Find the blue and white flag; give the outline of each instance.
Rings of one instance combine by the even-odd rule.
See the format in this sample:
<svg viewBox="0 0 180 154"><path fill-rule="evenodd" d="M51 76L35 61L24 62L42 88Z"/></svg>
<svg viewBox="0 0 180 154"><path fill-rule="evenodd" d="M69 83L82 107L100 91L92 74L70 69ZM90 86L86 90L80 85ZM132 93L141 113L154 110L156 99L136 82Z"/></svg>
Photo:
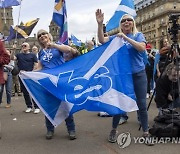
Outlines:
<svg viewBox="0 0 180 154"><path fill-rule="evenodd" d="M66 44L68 44L68 34L67 21L67 17L66 4L65 0L55 0L55 2L53 14L53 21L60 27L59 42Z"/></svg>
<svg viewBox="0 0 180 154"><path fill-rule="evenodd" d="M21 4L21 0L0 0L0 8L5 8L13 6L17 6Z"/></svg>
<svg viewBox="0 0 180 154"><path fill-rule="evenodd" d="M56 126L66 119L70 115L76 112L84 109L88 111L103 111L108 113L111 115L120 114L124 114L124 112L129 112L133 111L138 110L137 103L136 105L132 77L130 58L129 53L126 46L122 42L121 38L116 37L112 40L84 55L78 57L62 65L52 69L43 70L39 72L21 72L20 77L29 92L37 104L50 121Z"/></svg>
<svg viewBox="0 0 180 154"><path fill-rule="evenodd" d="M134 1L132 0L121 0L120 3L113 16L111 17L106 26L106 30L107 32L119 27L119 22L121 18L124 14L129 14L134 17L136 16L136 13L134 5Z"/></svg>
<svg viewBox="0 0 180 154"><path fill-rule="evenodd" d="M72 34L71 35L71 40L73 44L80 47L82 42L78 39Z"/></svg>

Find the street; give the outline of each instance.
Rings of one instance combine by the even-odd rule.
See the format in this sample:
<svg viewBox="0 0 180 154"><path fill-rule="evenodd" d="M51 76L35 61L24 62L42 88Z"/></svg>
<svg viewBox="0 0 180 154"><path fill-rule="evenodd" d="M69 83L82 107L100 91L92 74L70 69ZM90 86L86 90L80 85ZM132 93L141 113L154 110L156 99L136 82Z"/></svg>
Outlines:
<svg viewBox="0 0 180 154"><path fill-rule="evenodd" d="M66 154L120 154L118 153L129 154L131 153L136 154L171 154L178 154L180 149L179 144L165 143L167 144L157 144L153 146L147 146L144 144L136 143L132 140L131 144L128 147L121 149L117 143L113 144L108 142L107 138L111 129L111 125L112 117L98 117L96 113L84 111L80 111L74 115L75 119L77 140L69 140L68 136L64 122L55 129L55 134L53 140L46 140L45 137L46 131L43 112L37 114L29 113L25 113L24 110L26 109L23 97L17 97L12 97L12 107L8 109L4 107L6 106L5 97L3 97L3 102L0 107L0 131L1 136L0 143L0 154ZM120 133L129 132L131 135L131 137L142 137L142 131L138 131L139 126L137 120L136 112L132 113L128 113L129 117L128 122L118 127L118 131L120 135ZM157 114L157 110L154 102L152 102L149 111L149 124L151 127L153 123L153 119Z"/></svg>

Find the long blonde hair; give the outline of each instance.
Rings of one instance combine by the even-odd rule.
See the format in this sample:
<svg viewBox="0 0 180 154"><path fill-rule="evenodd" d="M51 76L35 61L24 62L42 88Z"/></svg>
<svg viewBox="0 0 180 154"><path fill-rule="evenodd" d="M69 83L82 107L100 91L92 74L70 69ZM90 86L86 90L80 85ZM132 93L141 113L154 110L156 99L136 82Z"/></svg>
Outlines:
<svg viewBox="0 0 180 154"><path fill-rule="evenodd" d="M137 32L138 34L137 26L136 28L136 23L134 19L131 15L127 14L124 14L121 18L119 22L119 32L123 33L121 27L121 21L125 16L129 16L133 21L133 29L132 32L134 36Z"/></svg>

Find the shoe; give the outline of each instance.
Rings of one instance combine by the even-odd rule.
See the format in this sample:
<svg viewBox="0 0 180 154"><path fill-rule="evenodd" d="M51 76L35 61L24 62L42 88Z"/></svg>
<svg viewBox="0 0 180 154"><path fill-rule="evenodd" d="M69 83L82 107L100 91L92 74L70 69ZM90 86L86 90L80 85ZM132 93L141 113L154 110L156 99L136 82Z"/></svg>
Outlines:
<svg viewBox="0 0 180 154"><path fill-rule="evenodd" d="M121 117L119 123L119 125L121 125L127 122L127 120L125 118Z"/></svg>
<svg viewBox="0 0 180 154"><path fill-rule="evenodd" d="M34 111L34 114L36 114L40 113L40 109L36 108Z"/></svg>
<svg viewBox="0 0 180 154"><path fill-rule="evenodd" d="M28 113L32 112L32 108L28 108L24 111L27 113Z"/></svg>
<svg viewBox="0 0 180 154"><path fill-rule="evenodd" d="M20 93L18 93L18 96L22 96L22 94Z"/></svg>
<svg viewBox="0 0 180 154"><path fill-rule="evenodd" d="M11 106L12 105L8 104L4 107L6 108L10 108Z"/></svg>
<svg viewBox="0 0 180 154"><path fill-rule="evenodd" d="M114 130L111 130L108 140L110 143L115 143L117 140L117 132L118 134L117 130L113 129Z"/></svg>
<svg viewBox="0 0 180 154"><path fill-rule="evenodd" d="M52 139L54 135L54 131L47 131L46 138L48 140Z"/></svg>
<svg viewBox="0 0 180 154"><path fill-rule="evenodd" d="M106 112L100 112L99 111L98 116L103 117L113 117L110 115Z"/></svg>
<svg viewBox="0 0 180 154"><path fill-rule="evenodd" d="M147 100L149 97L150 99L150 94L148 92L146 95Z"/></svg>
<svg viewBox="0 0 180 154"><path fill-rule="evenodd" d="M15 96L14 92L12 95L11 93L11 97L14 97Z"/></svg>
<svg viewBox="0 0 180 154"><path fill-rule="evenodd" d="M70 131L69 134L69 139L72 140L76 139L76 136L75 131Z"/></svg>
<svg viewBox="0 0 180 154"><path fill-rule="evenodd" d="M153 146L154 144L152 136L148 133L144 133L142 137L143 137L145 142L144 143L148 146Z"/></svg>

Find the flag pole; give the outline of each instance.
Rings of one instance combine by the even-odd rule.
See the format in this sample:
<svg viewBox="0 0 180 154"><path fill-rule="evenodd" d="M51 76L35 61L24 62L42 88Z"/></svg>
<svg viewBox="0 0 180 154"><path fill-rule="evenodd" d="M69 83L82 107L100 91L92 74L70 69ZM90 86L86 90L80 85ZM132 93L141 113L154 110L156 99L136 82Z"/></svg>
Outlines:
<svg viewBox="0 0 180 154"><path fill-rule="evenodd" d="M18 17L17 25L19 25L20 16L21 12L21 8L22 0L21 1L19 10ZM17 42L17 33L19 32L16 31L14 43L15 45Z"/></svg>
<svg viewBox="0 0 180 154"><path fill-rule="evenodd" d="M4 15L4 19L6 25L6 15L5 6L3 9L4 13L3 11Z"/></svg>

